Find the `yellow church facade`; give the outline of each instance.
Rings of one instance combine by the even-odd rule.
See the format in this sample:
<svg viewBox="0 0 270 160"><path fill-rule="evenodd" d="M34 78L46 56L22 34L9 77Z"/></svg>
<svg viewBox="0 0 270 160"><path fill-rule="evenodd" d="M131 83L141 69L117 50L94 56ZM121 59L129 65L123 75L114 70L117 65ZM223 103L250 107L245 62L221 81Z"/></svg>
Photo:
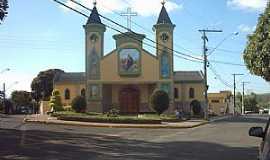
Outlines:
<svg viewBox="0 0 270 160"><path fill-rule="evenodd" d="M85 96L87 103L87 111L98 112L105 113L113 107L117 107L121 113L133 114L142 113L153 112L149 107L149 100L151 95L155 89L160 89L166 91L170 98L170 106L167 113L171 113L176 109L189 113L203 115L205 103L203 94L204 86L203 76L201 71L174 71L173 62L173 31L175 26L171 21L163 4L157 23L154 26L156 33L156 53L150 53L143 48L143 41L145 35L130 31L112 36L117 47L109 53L104 54L104 45L107 45L104 41L104 34L106 30L106 26L101 21L96 6L94 6L93 10L87 22L84 26L85 32L85 72L79 73L63 73L56 76L54 82L54 88L60 91L62 103L67 106L71 104L72 99L79 95Z"/></svg>

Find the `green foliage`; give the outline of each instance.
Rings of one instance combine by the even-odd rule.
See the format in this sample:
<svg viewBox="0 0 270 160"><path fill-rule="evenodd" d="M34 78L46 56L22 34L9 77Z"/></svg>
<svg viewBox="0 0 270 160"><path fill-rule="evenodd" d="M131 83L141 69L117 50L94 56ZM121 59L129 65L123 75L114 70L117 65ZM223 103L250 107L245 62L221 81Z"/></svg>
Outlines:
<svg viewBox="0 0 270 160"><path fill-rule="evenodd" d="M201 112L201 106L199 101L195 100L191 102L192 110L194 114L195 115L199 115Z"/></svg>
<svg viewBox="0 0 270 160"><path fill-rule="evenodd" d="M258 102L258 107L261 108L269 109L270 107L270 103L268 103Z"/></svg>
<svg viewBox="0 0 270 160"><path fill-rule="evenodd" d="M15 106L32 106L31 101L32 103L32 100L31 93L26 91L13 91L11 94L11 99Z"/></svg>
<svg viewBox="0 0 270 160"><path fill-rule="evenodd" d="M50 104L49 102L50 107L54 109L54 111L63 111L63 109L61 101L60 92L58 90L54 90L52 93L52 96L50 98Z"/></svg>
<svg viewBox="0 0 270 160"><path fill-rule="evenodd" d="M150 104L151 108L155 110L159 115L163 113L164 111L168 109L169 105L169 97L167 93L168 92L166 92L162 90L157 90L151 95L150 100Z"/></svg>
<svg viewBox="0 0 270 160"><path fill-rule="evenodd" d="M247 111L253 111L257 112L259 108L257 95L254 93L249 94L251 95L245 95L244 104L246 112ZM242 97L241 93L237 93L236 98L236 110L237 110L241 111L242 103Z"/></svg>
<svg viewBox="0 0 270 160"><path fill-rule="evenodd" d="M270 2L269 2L265 10L264 14L261 14L259 18L257 26L255 32L248 37L248 42L243 54L245 63L247 67L250 71L251 73L256 75L261 76L268 81L270 81Z"/></svg>
<svg viewBox="0 0 270 160"><path fill-rule="evenodd" d="M3 100L0 99L0 113L3 113L4 111Z"/></svg>
<svg viewBox="0 0 270 160"><path fill-rule="evenodd" d="M72 108L75 112L80 113L85 112L86 108L86 102L85 97L81 96L79 96L75 97L72 101L72 105L71 103Z"/></svg>
<svg viewBox="0 0 270 160"><path fill-rule="evenodd" d="M106 116L107 114L107 117L115 117L119 116L119 112L120 112L118 108L117 107L113 107L107 112Z"/></svg>
<svg viewBox="0 0 270 160"><path fill-rule="evenodd" d="M5 99L4 104L4 113L12 113L13 111L13 104L11 100L12 99Z"/></svg>
<svg viewBox="0 0 270 160"><path fill-rule="evenodd" d="M53 82L54 78L57 78L57 75L63 73L64 73L64 71L59 69L52 69L48 70L39 72L39 74L33 80L31 84L31 88L33 93L33 98L37 101L41 100L44 94L44 100L48 100L51 95L51 94L53 90Z"/></svg>
<svg viewBox="0 0 270 160"><path fill-rule="evenodd" d="M252 93L250 94L252 95L249 95L245 96L244 104L245 108L245 110L249 111L253 111L257 112L259 108L258 107L257 105L258 103L256 99L256 94Z"/></svg>

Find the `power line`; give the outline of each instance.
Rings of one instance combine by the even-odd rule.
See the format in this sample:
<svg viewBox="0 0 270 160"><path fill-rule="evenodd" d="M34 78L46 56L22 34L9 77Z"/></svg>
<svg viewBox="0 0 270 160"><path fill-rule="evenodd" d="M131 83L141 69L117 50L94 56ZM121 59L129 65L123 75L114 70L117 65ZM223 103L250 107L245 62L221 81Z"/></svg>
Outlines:
<svg viewBox="0 0 270 160"><path fill-rule="evenodd" d="M153 43L161 46L172 51L173 52L180 54L183 56L184 56L198 60L203 60L200 58L198 58L181 52L177 51L162 44L158 43L151 39L146 37L145 39ZM130 30L128 30L130 29L112 20L111 19L104 16L98 13L99 16L108 21L124 29L129 31L134 34L138 34L134 32ZM79 13L84 16L87 17L86 14L83 13L71 7L70 7L63 3L57 0L53 0L56 2L62 5L63 5L68 8L71 9L76 12ZM69 0L72 2L82 7L87 10L92 12L92 9L89 8L74 0ZM105 25L105 26L118 32L127 36L129 36L129 38L135 39L135 38L124 33L114 28L107 25ZM151 46L143 42L143 44L145 44L151 47L154 47L152 46ZM159 48L157 47L153 46L155 47L153 48Z"/></svg>
<svg viewBox="0 0 270 160"><path fill-rule="evenodd" d="M228 65L241 66L245 67L245 65L243 64L234 63L222 61L216 60L207 60L213 63L216 63Z"/></svg>
<svg viewBox="0 0 270 160"><path fill-rule="evenodd" d="M164 48L166 48L182 56L190 58L196 61L202 61L202 59L200 58L195 57L188 54L183 53L172 49L162 44L157 43L151 39L150 39L146 37L147 40L158 45L164 46ZM89 17L85 14L73 8L68 6L62 2L61 2L58 0L53 0L56 2L70 9L75 12L88 18ZM104 25L110 29L111 29L124 35L137 41L139 41L139 40L123 32L108 25L104 24ZM128 30L128 28L100 14L98 14L99 16L108 21L127 30ZM72 0L69 0L76 4L92 12L92 9L88 8L76 1ZM157 49L158 48L150 44L143 42L142 43L150 47ZM221 62L221 63L225 64L231 64L228 62ZM132 31L131 32L131 33L136 34L138 34ZM215 63L220 63L216 61ZM163 49L159 49L160 50L162 50ZM187 61L187 58L186 59Z"/></svg>
<svg viewBox="0 0 270 160"><path fill-rule="evenodd" d="M243 52L241 51L231 50L222 48L216 48L216 50L228 53L238 54ZM213 47L209 47L207 48L214 49L214 47Z"/></svg>
<svg viewBox="0 0 270 160"><path fill-rule="evenodd" d="M230 34L223 39L221 39L223 40L219 42L216 46L217 47L212 48L214 49L207 55L209 56L219 47L230 37L233 35L237 35L240 33L236 32L231 34Z"/></svg>
<svg viewBox="0 0 270 160"><path fill-rule="evenodd" d="M220 75L220 74L217 73L217 72L211 64L209 64L209 67L212 72L219 81L226 86L230 88L233 88L233 86L223 79Z"/></svg>
<svg viewBox="0 0 270 160"><path fill-rule="evenodd" d="M150 30L146 28L132 20L130 20L132 24L133 24L145 31L155 36L154 33L154 31L152 30ZM182 49L190 53L194 54L193 51L190 50L185 48L182 46L174 42L173 44L177 47ZM101 4L102 6L109 10L113 13L121 17L122 18L123 18L120 13L117 12L104 5ZM129 2L125 0L126 4L127 2L130 6L130 3L128 3Z"/></svg>

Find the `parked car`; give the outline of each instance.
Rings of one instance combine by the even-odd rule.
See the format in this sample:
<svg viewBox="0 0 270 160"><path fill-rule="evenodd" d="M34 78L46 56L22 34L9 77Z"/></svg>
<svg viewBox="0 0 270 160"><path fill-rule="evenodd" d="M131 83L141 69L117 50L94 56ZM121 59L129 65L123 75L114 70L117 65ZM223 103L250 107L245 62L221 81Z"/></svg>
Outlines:
<svg viewBox="0 0 270 160"><path fill-rule="evenodd" d="M249 136L252 136L262 138L262 141L259 147L259 154L258 159L261 160L270 160L270 129L269 125L270 121L270 118L269 118L265 128L263 130L263 127L254 127L250 128L249 132Z"/></svg>

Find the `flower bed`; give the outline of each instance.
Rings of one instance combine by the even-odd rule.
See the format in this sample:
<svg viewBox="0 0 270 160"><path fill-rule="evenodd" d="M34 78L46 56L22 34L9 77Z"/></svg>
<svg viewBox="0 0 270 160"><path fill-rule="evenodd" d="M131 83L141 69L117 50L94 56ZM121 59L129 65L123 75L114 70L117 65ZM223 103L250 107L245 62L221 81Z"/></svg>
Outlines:
<svg viewBox="0 0 270 160"><path fill-rule="evenodd" d="M182 121L173 117L175 116L169 115L163 115L159 116L154 114L136 115L121 115L113 117L108 117L107 115L98 113L84 113L66 112L57 112L52 114L52 116L58 117L56 118L60 120L71 121L90 122L105 123L119 123L138 124L161 124L162 120L164 122L179 122Z"/></svg>

